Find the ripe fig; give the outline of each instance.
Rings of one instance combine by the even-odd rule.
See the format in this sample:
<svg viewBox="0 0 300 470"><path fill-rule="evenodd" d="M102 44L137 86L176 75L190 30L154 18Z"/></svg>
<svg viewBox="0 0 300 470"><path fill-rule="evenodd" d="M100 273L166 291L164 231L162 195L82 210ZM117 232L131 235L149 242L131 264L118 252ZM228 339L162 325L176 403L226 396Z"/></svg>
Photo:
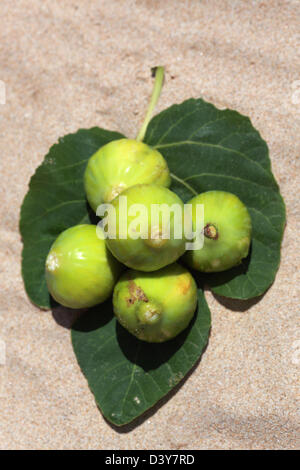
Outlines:
<svg viewBox="0 0 300 470"><path fill-rule="evenodd" d="M56 301L65 306L73 309L91 307L106 300L110 295L121 271L121 267L117 260L115 260L107 248L104 240L98 237L96 231L96 226L84 224L71 227L61 233L52 245L46 260L46 279L49 292Z"/></svg>
<svg viewBox="0 0 300 470"><path fill-rule="evenodd" d="M168 187L170 184L170 173L166 162L162 155L156 150L141 142L131 139L124 139L126 138L110 142L102 147L89 159L84 176L84 185L88 201L90 205L95 212L100 204L110 202L124 190L129 187L138 184L155 184Z"/></svg>
<svg viewBox="0 0 300 470"><path fill-rule="evenodd" d="M220 272L231 268L239 264L243 258L247 257L251 241L251 219L248 211L246 207L237 196L231 193L222 191L208 191L195 197L188 203L192 205L193 228L195 231L196 204L204 204L204 246L200 249L187 251L184 257L185 260L190 267L203 272Z"/></svg>
<svg viewBox="0 0 300 470"><path fill-rule="evenodd" d="M174 263L155 272L147 273L131 270L122 275L115 287L113 295L113 306L115 315L122 326L139 339L148 342L163 342L175 337L188 326L195 312L197 301L197 289L195 281L189 271L178 264Z"/></svg>
<svg viewBox="0 0 300 470"><path fill-rule="evenodd" d="M110 231L107 240L107 247L119 261L129 267L137 270L150 272L161 268L176 261L185 251L184 223L184 205L180 198L170 190L164 187L155 185L137 185L129 188L112 201L111 205L115 210L115 230L112 238ZM108 229L110 220L108 216Z"/></svg>

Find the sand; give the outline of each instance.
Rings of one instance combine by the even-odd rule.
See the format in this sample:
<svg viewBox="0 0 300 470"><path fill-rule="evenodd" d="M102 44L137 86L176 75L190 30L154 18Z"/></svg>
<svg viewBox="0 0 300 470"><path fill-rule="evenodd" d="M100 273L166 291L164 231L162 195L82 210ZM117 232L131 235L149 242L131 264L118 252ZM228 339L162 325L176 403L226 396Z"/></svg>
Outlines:
<svg viewBox="0 0 300 470"><path fill-rule="evenodd" d="M299 44L300 5L298 0L248 0L162 1L140 0L65 1L1 0L0 77L6 88L6 104L0 104L1 139L0 274L0 449L292 449L299 447L297 387L300 359L299 306L299 204L300 71ZM202 97L220 107L229 107L249 116L269 145L273 171L278 181L287 206L288 221L283 241L281 266L273 286L259 302L241 303L218 299L208 292L207 297L212 313L212 330L208 348L191 376L174 394L135 423L119 430L109 425L98 410L72 351L69 328L73 318L62 311L44 312L32 305L25 294L20 273L21 240L18 230L19 209L27 190L30 177L50 147L59 137L83 127L97 126L119 131L132 138L141 124L151 87L150 68L159 64L166 66L166 82L157 111L190 97Z"/></svg>

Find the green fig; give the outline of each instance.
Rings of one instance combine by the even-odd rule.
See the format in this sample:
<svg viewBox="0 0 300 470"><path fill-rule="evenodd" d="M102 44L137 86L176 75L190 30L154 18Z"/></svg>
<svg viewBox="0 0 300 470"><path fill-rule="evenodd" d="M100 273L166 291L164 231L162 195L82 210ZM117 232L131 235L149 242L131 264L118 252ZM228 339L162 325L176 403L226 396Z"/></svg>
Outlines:
<svg viewBox="0 0 300 470"><path fill-rule="evenodd" d="M75 309L91 307L106 300L110 295L121 271L121 267L106 247L105 240L98 237L97 232L97 226L84 224L71 227L61 233L52 245L46 260L46 279L49 292L55 300L64 306Z"/></svg>
<svg viewBox="0 0 300 470"><path fill-rule="evenodd" d="M115 287L113 295L113 304L114 312L120 324L136 337L143 341L160 343L175 337L188 326L195 312L197 301L197 286L192 276L186 268L175 263L155 272L147 273L131 270L122 275Z"/></svg>
<svg viewBox="0 0 300 470"><path fill-rule="evenodd" d="M114 210L113 215L115 222L114 231L108 230L107 246L114 256L122 263L131 268L148 272L157 270L177 260L185 252L184 221L184 205L180 198L173 192L167 188L155 185L137 185L129 188L111 202L111 206ZM111 217L107 217L109 230L109 224Z"/></svg>
<svg viewBox="0 0 300 470"><path fill-rule="evenodd" d="M251 241L251 219L248 211L246 207L237 196L228 192L220 191L208 191L195 197L188 203L192 205L193 228L195 231L196 223L196 204L203 204L204 208L204 243L202 248L195 250L188 250L184 257L185 260L190 267L203 272L218 272L227 270L239 264L243 258L247 257Z"/></svg>
<svg viewBox="0 0 300 470"><path fill-rule="evenodd" d="M100 204L109 202L112 200L128 187L138 184L155 184L168 187L171 181L168 167L166 162L162 155L156 150L141 142L135 140L125 139L114 140L100 148L89 160L84 175L84 182L85 190L89 204L95 212Z"/></svg>

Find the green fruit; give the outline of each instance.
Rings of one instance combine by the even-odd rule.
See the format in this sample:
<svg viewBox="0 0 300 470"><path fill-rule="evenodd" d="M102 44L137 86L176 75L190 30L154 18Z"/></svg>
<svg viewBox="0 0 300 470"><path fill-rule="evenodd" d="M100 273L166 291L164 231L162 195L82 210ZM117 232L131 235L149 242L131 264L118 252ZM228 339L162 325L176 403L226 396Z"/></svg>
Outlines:
<svg viewBox="0 0 300 470"><path fill-rule="evenodd" d="M52 246L46 260L46 279L49 292L56 301L65 306L71 308L84 308L93 306L106 300L110 295L121 271L121 267L117 261L113 257L106 247L105 240L98 238L95 225L77 225L62 232L55 241Z"/></svg>
<svg viewBox="0 0 300 470"><path fill-rule="evenodd" d="M129 187L138 184L155 184L168 187L171 181L168 167L166 162L162 155L156 150L141 142L134 140L124 138L110 142L102 147L89 159L84 176L84 182L87 198L95 213L97 208L100 204L110 202L124 190Z"/></svg>
<svg viewBox="0 0 300 470"><path fill-rule="evenodd" d="M113 295L113 302L114 312L120 324L136 337L147 342L163 342L175 337L188 326L195 312L197 301L197 289L195 281L189 272L183 267L175 263L158 271L149 273L143 273L133 270L127 271L116 284Z"/></svg>
<svg viewBox="0 0 300 470"><path fill-rule="evenodd" d="M108 238L107 243L108 247L112 253L117 259L128 267L142 271L150 272L161 268L176 261L185 251L184 225L184 205L180 198L174 193L168 189L161 186L151 185L137 185L129 188L112 201L111 205L115 210L116 219L115 234L115 238ZM162 204L165 204L166 214L165 219L159 215L159 218L152 217L152 208ZM147 213L140 212L134 213L133 210L136 204L140 204ZM172 205L180 209L182 215L177 218L172 210ZM177 236L174 231L175 227L178 232ZM126 200L126 206L122 203Z"/></svg>
<svg viewBox="0 0 300 470"><path fill-rule="evenodd" d="M248 211L246 207L237 196L228 192L218 191L208 191L193 198L188 204L192 204L193 230L195 230L196 204L204 204L204 244L201 249L187 251L185 255L185 260L190 267L203 272L217 272L229 269L239 264L243 258L247 257L251 241L251 219Z"/></svg>

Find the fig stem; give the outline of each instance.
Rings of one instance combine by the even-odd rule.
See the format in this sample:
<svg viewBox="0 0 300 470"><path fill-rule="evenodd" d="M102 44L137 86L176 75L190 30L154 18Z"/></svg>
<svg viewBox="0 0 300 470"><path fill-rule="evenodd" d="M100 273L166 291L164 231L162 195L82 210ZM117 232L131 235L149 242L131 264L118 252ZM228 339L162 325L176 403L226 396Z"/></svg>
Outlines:
<svg viewBox="0 0 300 470"><path fill-rule="evenodd" d="M159 99L162 88L164 81L164 67L159 66L152 69L152 73L155 74L155 79L152 93L148 108L145 117L144 121L140 130L135 140L142 142L145 136L149 122L150 122L153 111Z"/></svg>

